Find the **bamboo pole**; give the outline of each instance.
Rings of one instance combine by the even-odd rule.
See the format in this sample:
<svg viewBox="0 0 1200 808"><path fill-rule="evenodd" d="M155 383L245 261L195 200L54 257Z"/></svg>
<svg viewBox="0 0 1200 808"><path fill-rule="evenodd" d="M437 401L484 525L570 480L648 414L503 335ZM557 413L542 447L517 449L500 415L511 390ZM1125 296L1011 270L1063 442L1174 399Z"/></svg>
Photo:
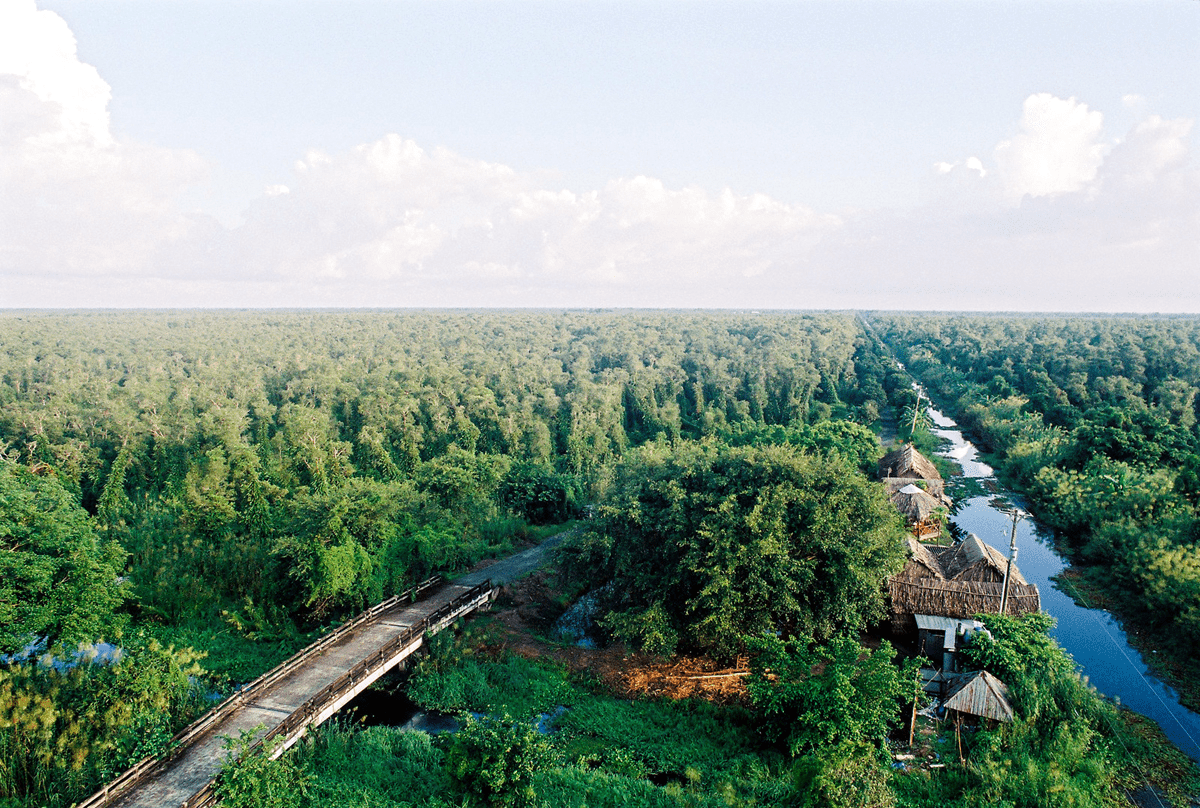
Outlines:
<svg viewBox="0 0 1200 808"><path fill-rule="evenodd" d="M915 692L911 711L910 728L908 739L908 745L911 749L913 745L915 730L915 725L917 713L917 705L919 697L918 693Z"/></svg>

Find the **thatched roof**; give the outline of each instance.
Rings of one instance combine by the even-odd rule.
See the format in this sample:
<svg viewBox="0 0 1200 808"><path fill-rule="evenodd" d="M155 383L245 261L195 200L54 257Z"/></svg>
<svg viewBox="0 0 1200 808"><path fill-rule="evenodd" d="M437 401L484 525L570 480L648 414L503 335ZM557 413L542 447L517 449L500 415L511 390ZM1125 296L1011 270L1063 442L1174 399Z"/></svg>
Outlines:
<svg viewBox="0 0 1200 808"><path fill-rule="evenodd" d="M910 521L924 521L936 510L943 506L940 501L915 485L911 484L900 489L890 497L891 503Z"/></svg>
<svg viewBox="0 0 1200 808"><path fill-rule="evenodd" d="M984 581L1002 581L1008 564L1008 559L1001 551L983 542L979 537L972 533L962 543L950 548L944 548L934 551L947 578L957 580ZM1012 582L1020 584L1027 584L1015 563L1012 567Z"/></svg>
<svg viewBox="0 0 1200 808"><path fill-rule="evenodd" d="M1005 684L986 671L976 671L971 673L960 675L948 692L944 708L962 713L990 718L998 721L1009 722L1013 721L1013 709L1008 700L1008 690Z"/></svg>
<svg viewBox="0 0 1200 808"><path fill-rule="evenodd" d="M944 482L940 479L934 480L920 480L925 491L942 502L947 508L953 504L951 499L944 494ZM889 496L920 479L911 477L885 477L882 481Z"/></svg>
<svg viewBox="0 0 1200 808"><path fill-rule="evenodd" d="M954 580L939 580L935 578L905 579L898 576L889 579L888 588L893 614L921 614L965 618L984 613L999 613L1003 594L1003 583ZM1007 614L1022 614L1040 612L1040 593L1035 585L1010 582Z"/></svg>
<svg viewBox="0 0 1200 808"><path fill-rule="evenodd" d="M983 613L999 613L1003 594L1003 574L1008 560L1000 551L986 544L973 533L958 546L944 548L926 546L910 536L906 541L912 557L900 572L888 580L892 615L917 614L964 618ZM1037 587L1027 582L1014 564L1010 583L1007 614L1021 614L1040 611L1040 594Z"/></svg>
<svg viewBox="0 0 1200 808"><path fill-rule="evenodd" d="M934 465L911 445L906 444L884 456L878 463L879 475L881 479L890 477L931 480L941 480L941 476Z"/></svg>
<svg viewBox="0 0 1200 808"><path fill-rule="evenodd" d="M898 577L908 580L924 578L931 578L944 581L945 577L940 564L928 547L922 544L913 537L909 535L907 542L911 558Z"/></svg>

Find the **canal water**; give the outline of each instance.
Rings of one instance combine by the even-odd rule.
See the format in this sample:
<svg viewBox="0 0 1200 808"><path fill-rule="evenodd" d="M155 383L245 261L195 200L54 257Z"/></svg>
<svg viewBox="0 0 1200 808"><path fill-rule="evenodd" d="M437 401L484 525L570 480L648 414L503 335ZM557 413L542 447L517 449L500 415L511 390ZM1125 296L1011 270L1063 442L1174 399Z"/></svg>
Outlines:
<svg viewBox="0 0 1200 808"><path fill-rule="evenodd" d="M1058 621L1051 633L1059 644L1071 654L1086 678L1104 695L1156 721L1169 739L1192 758L1200 762L1200 715L1182 706L1176 692L1150 672L1140 652L1131 647L1120 624L1106 610L1081 607L1051 580L1066 568L1066 562L1053 550L1050 532L1028 518L1017 523L1016 539L1018 550L1017 565L1025 578L1040 589L1042 609ZM927 411L935 426L934 433L951 443L941 454L961 465L964 477L979 479L991 493L972 496L957 503L958 509L951 521L1007 554L1012 527L1011 517L1000 510L1004 500L1021 506L1020 499L996 485L993 469L980 460L976 448L966 440L954 421L932 408Z"/></svg>

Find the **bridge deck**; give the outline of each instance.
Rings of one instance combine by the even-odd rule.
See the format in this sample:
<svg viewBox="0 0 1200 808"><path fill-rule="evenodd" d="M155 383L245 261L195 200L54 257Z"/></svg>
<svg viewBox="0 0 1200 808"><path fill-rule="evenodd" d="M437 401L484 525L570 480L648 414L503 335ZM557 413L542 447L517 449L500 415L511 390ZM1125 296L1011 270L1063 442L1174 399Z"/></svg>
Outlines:
<svg viewBox="0 0 1200 808"><path fill-rule="evenodd" d="M415 604L396 606L358 628L305 663L202 734L151 779L135 787L112 804L121 808L158 808L181 805L190 797L203 789L218 773L225 757L223 738L260 726L259 736L275 728L310 699L349 670L401 635L404 629L419 622L467 591L470 587L447 585ZM418 639L405 654L410 653L420 644ZM384 672L385 668L377 671L376 676Z"/></svg>

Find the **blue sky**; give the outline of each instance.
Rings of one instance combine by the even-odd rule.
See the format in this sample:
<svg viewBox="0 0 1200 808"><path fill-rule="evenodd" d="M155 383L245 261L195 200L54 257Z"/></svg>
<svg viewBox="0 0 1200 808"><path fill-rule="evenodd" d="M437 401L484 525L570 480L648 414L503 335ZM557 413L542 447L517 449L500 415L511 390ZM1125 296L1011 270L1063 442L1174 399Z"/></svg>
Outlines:
<svg viewBox="0 0 1200 808"><path fill-rule="evenodd" d="M1047 310L1200 310L1200 190L1190 125L1200 112L1200 2L715 3L519 2L464 3L42 0L0 0L0 28L21 32L17 57L0 58L5 117L7 202L0 206L0 305L562 305L964 308Z"/></svg>

